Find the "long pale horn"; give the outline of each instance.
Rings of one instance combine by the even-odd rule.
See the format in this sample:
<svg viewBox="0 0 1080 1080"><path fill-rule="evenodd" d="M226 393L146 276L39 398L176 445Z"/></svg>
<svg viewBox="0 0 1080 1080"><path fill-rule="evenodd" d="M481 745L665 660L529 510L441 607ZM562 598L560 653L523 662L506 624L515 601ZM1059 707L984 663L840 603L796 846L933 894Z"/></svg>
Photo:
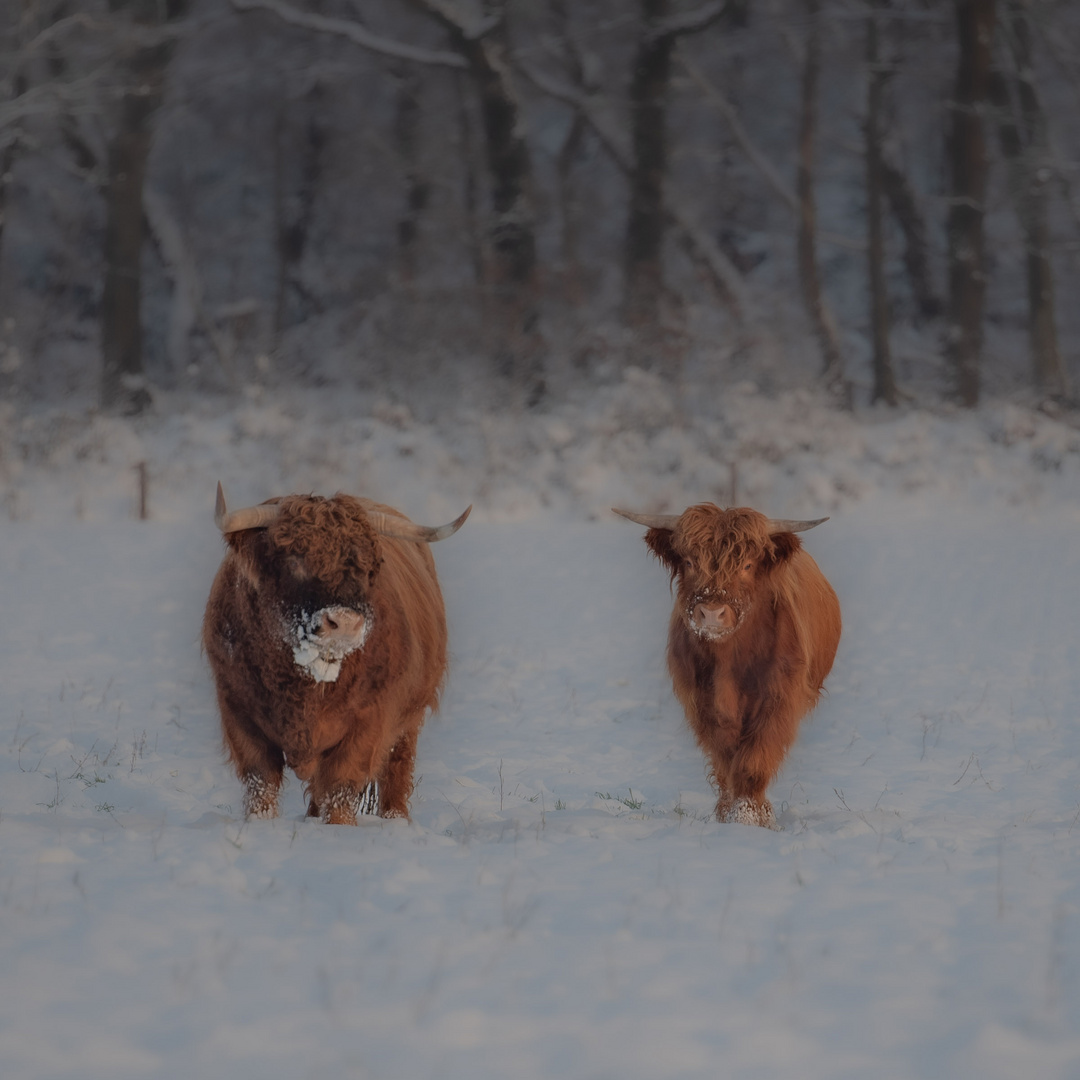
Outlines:
<svg viewBox="0 0 1080 1080"><path fill-rule="evenodd" d="M648 528L668 529L673 530L678 522L681 515L640 514L617 508L612 508L613 512L625 518Z"/></svg>
<svg viewBox="0 0 1080 1080"><path fill-rule="evenodd" d="M405 518L373 510L367 510L367 517L374 529L381 535L393 538L421 542L433 543L449 537L461 528L472 511L471 503L462 514L452 522L436 527L418 525Z"/></svg>
<svg viewBox="0 0 1080 1080"><path fill-rule="evenodd" d="M768 527L770 533L807 531L827 521L830 517L824 517L820 519L810 520L769 519Z"/></svg>
<svg viewBox="0 0 1080 1080"><path fill-rule="evenodd" d="M217 486L216 506L214 519L217 526L224 535L248 529L266 527L276 519L279 513L278 504L261 505L228 512L221 482Z"/></svg>

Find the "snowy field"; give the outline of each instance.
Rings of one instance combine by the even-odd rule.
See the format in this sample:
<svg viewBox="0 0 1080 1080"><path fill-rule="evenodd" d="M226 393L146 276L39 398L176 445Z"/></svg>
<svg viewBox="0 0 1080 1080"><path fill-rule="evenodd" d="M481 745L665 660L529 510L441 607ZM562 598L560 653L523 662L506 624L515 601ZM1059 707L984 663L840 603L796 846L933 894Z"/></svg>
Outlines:
<svg viewBox="0 0 1080 1080"><path fill-rule="evenodd" d="M0 1073L6 1078L355 1078L359 1080L757 1078L1078 1078L1080 1062L1080 431L1031 409L992 404L965 416L915 410L838 415L808 393L766 400L743 387L703 420L633 373L588 403L539 416L457 417L430 423L388 403L253 396L239 408L170 404L138 423L55 413L2 417L0 544ZM477 504L463 531L435 548L450 621L452 668L441 711L421 733L412 819L334 828L304 819L300 784L287 787L279 820L243 822L240 784L223 761L208 671L197 644L202 607L223 547L211 520L217 479L237 506L291 490L369 493L433 524ZM735 460L740 500L775 516L833 515L804 541L840 594L846 630L828 689L770 791L782 831L713 823L704 763L672 697L663 662L669 586L634 526L605 512L611 504L680 510L686 502L725 498ZM150 469L150 520L135 519L135 465Z"/></svg>

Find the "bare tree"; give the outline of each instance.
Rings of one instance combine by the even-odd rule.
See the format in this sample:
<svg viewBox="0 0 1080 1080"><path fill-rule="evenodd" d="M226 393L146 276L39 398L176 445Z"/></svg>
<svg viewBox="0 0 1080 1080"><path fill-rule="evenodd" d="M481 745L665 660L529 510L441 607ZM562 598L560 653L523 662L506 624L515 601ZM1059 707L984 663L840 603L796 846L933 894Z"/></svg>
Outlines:
<svg viewBox="0 0 1080 1080"><path fill-rule="evenodd" d="M20 162L41 152L44 146L61 148L55 141L59 134L63 147L53 158L60 168L80 176L90 188L99 180L100 157L84 136L88 117L100 113L102 84L112 71L109 27L106 20L81 11L71 12L63 2L0 5L0 249L17 206L16 181ZM33 357L46 323L54 323L56 297L51 298L50 314L40 319L21 310L16 285L4 281L4 309L0 323L0 386L6 389L34 379L24 366L26 356ZM72 283L64 268L55 284L59 292L68 291ZM30 327L38 321L37 333Z"/></svg>
<svg viewBox="0 0 1080 1080"><path fill-rule="evenodd" d="M580 255L578 244L579 221L572 196L571 172L576 159L581 152L588 132L588 123L580 110L574 110L567 134L557 155L556 166L561 224L561 257L563 269L563 286L569 300L574 301L581 299L582 281ZM588 70L588 64L571 30L566 0L551 0L551 9L555 22L556 32L571 70L572 81L587 92L596 88Z"/></svg>
<svg viewBox="0 0 1080 1080"><path fill-rule="evenodd" d="M928 249L926 222L911 183L899 165L888 156L887 142L883 145L880 159L881 183L895 221L904 236L903 262L920 319L932 319L941 314L942 302L932 286Z"/></svg>
<svg viewBox="0 0 1080 1080"><path fill-rule="evenodd" d="M682 69L702 91L706 102L715 107L725 120L731 133L751 164L782 203L797 219L801 211L799 199L794 191L783 178L780 172L756 144L742 122L737 111L718 89L688 56L681 54L678 59ZM814 233L819 240L845 248L862 251L866 245L857 239L817 228Z"/></svg>
<svg viewBox="0 0 1080 1080"><path fill-rule="evenodd" d="M883 102L880 136L880 181L894 222L898 226L904 241L902 257L915 308L915 316L918 321L934 319L942 313L942 302L933 284L931 269L926 218L917 194L904 167L904 161L896 134L895 117L896 96L888 92ZM918 19L925 14L935 20L940 17L930 12L913 11L908 4L893 5L892 0L873 0L872 10L878 8L879 37L887 26L890 51L890 69L895 77L899 76L902 64L906 62L917 71L921 70L923 59L929 44L924 34L917 39L918 56L913 64L901 55L901 44L905 39L904 20L910 18Z"/></svg>
<svg viewBox="0 0 1080 1080"><path fill-rule="evenodd" d="M797 194L800 210L797 246L797 257L800 282L804 305L817 337L823 360L823 373L827 385L844 393L843 357L838 329L823 296L816 247L816 205L814 195L814 165L817 119L817 99L820 64L819 0L804 0L807 22L801 83L801 105L798 149Z"/></svg>
<svg viewBox="0 0 1080 1080"><path fill-rule="evenodd" d="M700 225L683 192L673 193L666 190L669 185L662 186L666 223L673 227L694 260L707 276L740 324L746 317L749 303L741 273L705 228ZM516 64L538 89L572 108L586 123L607 155L629 182L633 171L633 159L627 134L605 106L604 96L597 90L588 89L581 85L569 85L542 71L518 54Z"/></svg>
<svg viewBox="0 0 1080 1080"><path fill-rule="evenodd" d="M891 68L882 61L880 54L880 29L876 10L887 5L888 0L875 0L866 20L867 109L864 127L867 212L867 264L869 284L873 374L874 378L871 402L882 400L892 406L898 405L898 394L892 365L889 336L891 323L884 267L885 259L883 221L883 186L882 124L883 100Z"/></svg>
<svg viewBox="0 0 1080 1080"><path fill-rule="evenodd" d="M473 280L478 287L482 287L486 279L484 242L479 217L478 175L480 171L473 123L469 112L466 82L468 77L464 72L458 72L454 80L459 134L463 167L463 206L468 247L473 270Z"/></svg>
<svg viewBox="0 0 1080 1080"><path fill-rule="evenodd" d="M102 405L130 414L142 411L151 401L143 376L141 312L141 260L144 237L143 186L152 138L154 118L162 101L166 71L174 46L173 40L134 37L120 67L126 84L121 101L118 127L109 146L106 182L105 277L102 305ZM111 11L128 17L135 28L157 27L184 14L187 0L110 0Z"/></svg>
<svg viewBox="0 0 1080 1080"><path fill-rule="evenodd" d="M624 256L625 276L624 306L628 323L644 327L656 325L663 287L662 250L666 216L663 192L667 162L666 101L670 79L672 54L679 37L705 29L725 13L727 2L709 3L683 15L672 14L670 0L641 0L641 24L630 89L632 155L630 171L630 192Z"/></svg>
<svg viewBox="0 0 1080 1080"><path fill-rule="evenodd" d="M431 186L421 169L419 161L421 106L421 82L415 70L402 70L399 79L394 125L395 144L405 172L405 195L403 211L397 222L398 270L400 280L407 286L414 281L417 271L418 245L421 218L428 204Z"/></svg>
<svg viewBox="0 0 1080 1080"><path fill-rule="evenodd" d="M544 393L542 346L538 331L536 230L531 161L509 56L504 0L487 0L480 15L449 0L411 0L414 7L436 20L450 38L451 51L423 49L375 35L358 23L299 11L282 0L231 0L238 10L266 9L291 24L317 32L339 35L373 52L397 59L467 71L479 100L491 186L491 212L488 232L493 280L486 283L495 296L496 352L501 371L527 387L528 400L535 401Z"/></svg>
<svg viewBox="0 0 1080 1080"><path fill-rule="evenodd" d="M995 17L995 0L955 0L958 44L958 64L954 95L951 103L952 121L947 150L951 168L951 196L947 224L949 275L949 299L946 347L952 364L955 394L960 403L971 408L979 402L982 326L986 287L984 221L988 165L981 113L988 98Z"/></svg>
<svg viewBox="0 0 1080 1080"><path fill-rule="evenodd" d="M288 124L285 106L279 113L275 133L274 203L277 231L276 244L278 259L277 283L274 307L274 332L278 334L289 325L303 321L311 312L320 310L321 304L305 287L300 276L300 267L307 245L317 201L326 145L329 135L322 117L326 93L317 79L302 101L301 135L297 137ZM299 165L299 176L295 183L290 183L288 164Z"/></svg>
<svg viewBox="0 0 1080 1080"><path fill-rule="evenodd" d="M491 185L491 218L488 232L492 258L493 279L490 283L495 299L496 359L500 372L525 389L528 404L536 404L545 394L543 343L539 333L536 227L532 164L511 61L506 22L505 0L487 0L480 19L470 19L449 0L414 0L444 27L455 50L464 58L479 99Z"/></svg>
<svg viewBox="0 0 1080 1080"><path fill-rule="evenodd" d="M1007 163L1011 192L1024 237L1028 303L1028 327L1032 377L1036 386L1068 396L1069 386L1056 332L1054 276L1049 252L1048 185L1054 174L1048 150L1045 116L1034 79L1030 26L1024 8L1017 0L1006 0L1006 17L1001 27L1010 60L1008 76L1001 65L990 76L990 97L996 109L1000 144Z"/></svg>

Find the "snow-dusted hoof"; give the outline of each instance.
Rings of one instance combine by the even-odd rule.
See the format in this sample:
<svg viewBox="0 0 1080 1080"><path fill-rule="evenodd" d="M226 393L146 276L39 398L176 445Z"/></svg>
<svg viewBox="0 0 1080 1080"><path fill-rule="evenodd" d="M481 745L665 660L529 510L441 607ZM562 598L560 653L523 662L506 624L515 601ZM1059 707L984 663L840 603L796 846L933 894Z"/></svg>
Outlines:
<svg viewBox="0 0 1080 1080"><path fill-rule="evenodd" d="M351 785L340 786L331 792L322 808L321 817L326 824L339 824L356 825L359 816L379 816L379 787L377 781L372 781L361 791Z"/></svg>
<svg viewBox="0 0 1080 1080"><path fill-rule="evenodd" d="M243 809L246 818L272 819L278 816L278 787L274 785L263 777L249 773L244 777L245 789L243 800Z"/></svg>
<svg viewBox="0 0 1080 1080"><path fill-rule="evenodd" d="M760 826L775 831L779 829L771 803L766 799L758 802L745 798L740 798L730 802L724 817L719 815L720 808L718 804L718 820L731 823Z"/></svg>

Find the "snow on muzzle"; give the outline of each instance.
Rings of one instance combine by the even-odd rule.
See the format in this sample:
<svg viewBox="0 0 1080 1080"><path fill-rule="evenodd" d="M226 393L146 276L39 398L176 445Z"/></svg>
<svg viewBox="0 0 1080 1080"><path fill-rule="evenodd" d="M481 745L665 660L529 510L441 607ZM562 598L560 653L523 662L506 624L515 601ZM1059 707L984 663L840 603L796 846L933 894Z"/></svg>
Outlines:
<svg viewBox="0 0 1080 1080"><path fill-rule="evenodd" d="M749 603L731 595L725 590L706 590L693 597L686 609L686 620L690 629L700 637L710 640L719 640L733 633L742 624L749 609Z"/></svg>
<svg viewBox="0 0 1080 1080"><path fill-rule="evenodd" d="M372 614L342 606L328 606L312 613L302 612L289 633L296 664L307 671L316 682L334 682L339 677L342 662L346 656L362 647L372 624Z"/></svg>

